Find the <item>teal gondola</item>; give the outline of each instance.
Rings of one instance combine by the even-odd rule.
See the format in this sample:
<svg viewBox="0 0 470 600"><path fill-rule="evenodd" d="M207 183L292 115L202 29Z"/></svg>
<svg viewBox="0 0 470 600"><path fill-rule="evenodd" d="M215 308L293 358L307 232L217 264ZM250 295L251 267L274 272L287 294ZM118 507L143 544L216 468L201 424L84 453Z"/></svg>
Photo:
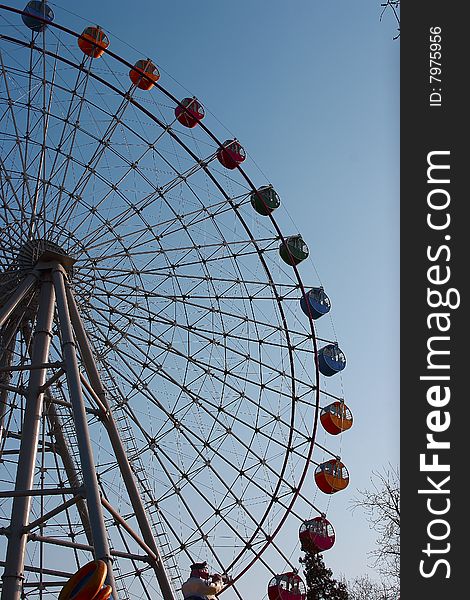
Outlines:
<svg viewBox="0 0 470 600"><path fill-rule="evenodd" d="M263 186L252 192L250 196L251 203L255 211L259 214L265 216L270 214L280 206L281 202L279 196L271 185Z"/></svg>
<svg viewBox="0 0 470 600"><path fill-rule="evenodd" d="M287 264L291 266L297 265L308 257L309 253L309 249L300 234L289 237L282 241L279 249L279 253L283 261Z"/></svg>

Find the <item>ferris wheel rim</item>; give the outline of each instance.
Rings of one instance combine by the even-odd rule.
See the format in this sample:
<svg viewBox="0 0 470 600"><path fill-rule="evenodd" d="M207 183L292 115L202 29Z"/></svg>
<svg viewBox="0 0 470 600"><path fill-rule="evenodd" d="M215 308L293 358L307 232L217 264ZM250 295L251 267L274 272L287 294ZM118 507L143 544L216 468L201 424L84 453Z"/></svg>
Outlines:
<svg viewBox="0 0 470 600"><path fill-rule="evenodd" d="M305 460L305 466L298 487L291 501L289 508L293 506L299 494L304 480L307 475L310 459L314 450L320 404L320 377L318 365L318 359L317 340L313 324L313 320L310 315L309 321L314 349L314 359L317 385L315 393L316 399L316 404L313 429L308 454ZM260 557L271 542L270 538L262 550L256 554L251 563L238 574L234 582L242 576ZM155 121L162 128L167 127L136 101L132 100L133 105ZM199 159L176 134L169 133L194 160ZM302 294L305 298L306 292L301 277L296 265L291 265L296 277ZM257 189L240 164L237 168L253 192ZM90 72L90 75L114 91L122 95L122 91L100 77ZM281 241L286 241L274 217L270 213L269 217ZM56 27L78 38L81 35L56 23L48 23L49 26ZM250 230L236 206L231 206L232 209L245 227L248 234L252 235ZM289 510L287 509L272 536L273 540L288 517ZM201 122L200 127L209 135L216 144L221 145L220 140ZM157 82L156 87L170 98L178 105L178 100ZM131 64L108 50L106 52L126 66L132 68ZM44 48L36 47L34 49L64 61L60 55L55 55ZM259 527L261 527L274 502L272 498ZM0 5L0 7L20 14L24 11ZM211 172L206 171L216 187L218 182ZM14 41L19 44L23 42L8 36L2 36L7 40ZM77 69L77 64L65 59L67 63ZM281 312L282 307L276 290L276 298ZM263 263L262 254L255 244L259 257ZM265 271L269 274L269 269L264 262ZM220 190L229 201L230 199L223 190ZM291 434L294 425L291 418ZM288 347L289 353L292 354L292 348ZM292 405L296 404L293 396ZM290 361L292 367L293 360L291 356ZM288 334L287 325L284 331ZM238 557L233 562L237 563ZM242 556L242 550L238 556ZM255 242L254 237L251 242Z"/></svg>

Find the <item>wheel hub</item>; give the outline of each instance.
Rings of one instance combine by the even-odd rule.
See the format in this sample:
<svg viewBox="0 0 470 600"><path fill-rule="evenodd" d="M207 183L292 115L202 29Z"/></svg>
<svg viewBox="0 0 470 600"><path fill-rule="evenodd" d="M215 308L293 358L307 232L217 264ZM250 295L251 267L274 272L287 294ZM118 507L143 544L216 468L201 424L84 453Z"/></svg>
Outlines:
<svg viewBox="0 0 470 600"><path fill-rule="evenodd" d="M71 274L71 267L75 261L57 244L51 241L42 239L34 239L25 243L20 249L17 256L17 266L19 270L30 270L35 267L38 263L56 260Z"/></svg>

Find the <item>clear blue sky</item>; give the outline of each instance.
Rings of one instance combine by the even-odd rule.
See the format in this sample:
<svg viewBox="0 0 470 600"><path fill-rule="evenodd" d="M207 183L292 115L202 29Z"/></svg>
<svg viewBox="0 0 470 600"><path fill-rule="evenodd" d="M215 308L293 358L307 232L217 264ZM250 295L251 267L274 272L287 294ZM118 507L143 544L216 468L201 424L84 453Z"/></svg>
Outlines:
<svg viewBox="0 0 470 600"><path fill-rule="evenodd" d="M341 455L351 474L351 487L332 499L328 514L336 529L338 543L323 557L336 576L350 578L366 573L375 576L367 567L367 552L373 548L374 536L360 512L353 516L347 507L357 488L369 487L371 472L399 460L399 41L393 41L397 26L391 13L380 22L380 1L318 0L240 0L236 2L205 0L199 2L82 0L78 3L54 2L59 22L79 29L83 22L58 7L78 13L88 22L102 25L112 36L112 50L131 60L147 56L153 58L162 70L162 85L181 90L170 76L199 98L220 122L217 131L224 140L227 128L242 142L247 152L274 185L284 202L282 229L301 231L310 248L312 262L301 267L305 283L314 278L314 265L333 303L332 318L338 340L349 361L343 376L346 403L354 410L355 426L343 436ZM263 597L266 582L253 583L253 599ZM248 163L249 172L258 173L253 163ZM11 2L21 8L25 2Z"/></svg>

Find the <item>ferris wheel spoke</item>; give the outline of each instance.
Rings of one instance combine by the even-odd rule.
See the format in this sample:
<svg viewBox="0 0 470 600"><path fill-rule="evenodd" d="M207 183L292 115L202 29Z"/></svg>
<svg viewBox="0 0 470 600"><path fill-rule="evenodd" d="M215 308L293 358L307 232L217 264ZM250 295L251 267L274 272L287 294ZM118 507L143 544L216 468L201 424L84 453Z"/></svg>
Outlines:
<svg viewBox="0 0 470 600"><path fill-rule="evenodd" d="M252 240L239 240L202 244L197 244L190 246L181 246L181 248L176 248L162 247L157 250L149 249L138 251L139 247L146 247L148 240L143 241L136 245L132 245L133 250L132 255L136 257L144 256L149 256L156 261L159 254L165 255L169 254L172 261L172 253L182 253L183 257L177 257L178 262L171 264L172 268L180 268L192 266L199 261L199 255L203 257L201 261L210 262L215 261L239 259L246 256L257 255L260 251L264 253L274 250L272 249L273 240L269 238L257 240L257 244L264 244L260 250L252 249ZM107 261L110 259L125 258L129 258L129 250L126 252L120 253L114 253L111 255L101 254L100 258L96 260L97 263ZM184 262L186 258L191 258L194 253L196 253L194 260ZM169 269L167 264L157 270L165 269ZM97 250L96 246L90 246L89 250ZM107 242L101 242L100 244L101 248ZM202 254L203 250L207 252L207 256ZM148 274L148 268L142 272ZM129 235L138 235L138 232ZM119 235L120 241L124 239ZM153 274L157 269L152 270ZM232 251L233 247L237 248Z"/></svg>
<svg viewBox="0 0 470 600"><path fill-rule="evenodd" d="M59 169L68 164L72 161L81 166L85 171L88 166L84 163L79 161L69 153L67 154L61 149L59 144L59 147L47 147L47 150L51 151L55 150L55 157L61 154L65 158ZM56 115L52 115L51 111L46 109L45 111L42 111L48 119L52 116L57 120L62 120L65 128L67 124L67 119L62 117L61 118ZM53 202L57 205L56 209L60 206L60 202L57 202L57 198L63 193L63 185L58 187L56 195L52 197L49 203ZM71 138L73 138L76 133L80 128L76 125L72 129ZM41 154L42 145L40 145L36 158ZM100 144L100 138L93 134L93 136L96 140ZM53 179L53 178L54 173L48 180L48 186ZM53 82L48 82L51 87L53 86ZM31 140L31 143L39 143L34 140ZM39 117L36 124L40 122L40 117ZM81 108L83 103L79 103ZM89 74L89 70L85 73ZM55 87L59 87L56 84ZM76 196L73 193L72 196Z"/></svg>
<svg viewBox="0 0 470 600"><path fill-rule="evenodd" d="M266 465L266 460L261 456L257 454L240 438L230 430L230 433L241 447L254 458L256 464L268 468L273 474L278 472L268 465ZM186 388L185 393L190 396L197 405L199 409L203 410L215 420L216 420L222 430L227 430L227 424L222 422L218 416L219 412L216 416L213 411L206 409L204 399L199 396L195 396L191 391ZM284 455L290 446L284 444L272 434L264 436L273 443L280 446ZM163 370L161 370L162 376L178 386L174 378ZM305 461L305 453L299 452L293 447L292 452L296 454ZM160 404L152 394L148 390L149 397L153 403L155 403L161 408ZM176 418L163 409L170 421L174 423ZM131 354L123 353L122 356L127 361L131 358ZM242 421L243 425L248 429L253 429L252 425ZM194 431L190 431L190 434L195 436L200 443L203 439L197 436ZM229 415L229 418L234 421L241 420ZM208 446L206 441L206 447L210 447L213 452L217 450L212 446ZM261 434L261 428L257 428L256 434ZM310 443L310 439L306 438L303 443ZM263 489L263 485L259 484L260 489ZM217 410L217 406L213 405L213 408ZM218 452L219 458L223 456ZM273 420L277 423L277 418ZM177 419L178 424L181 421Z"/></svg>
<svg viewBox="0 0 470 600"><path fill-rule="evenodd" d="M259 287L261 291L276 288L279 292L279 298L288 298L296 294L295 299L299 300L298 294L300 288L298 284L285 283L280 281L276 282L268 280L254 279L249 279L245 277L241 279L234 274L230 277L221 275L219 276L209 273L205 274L195 272L190 274L178 273L178 279L184 280L188 279L200 282L210 282L218 284L225 284L230 287L234 284L248 286ZM148 271L144 270L145 274L164 277L166 279L176 277L175 273L170 271L166 273L162 273L150 270ZM152 292L145 291L136 289L135 292L139 291L144 294L152 295ZM299 335L303 332L295 332ZM311 337L311 334L303 334Z"/></svg>
<svg viewBox="0 0 470 600"><path fill-rule="evenodd" d="M193 332L204 337L207 343L214 343L220 346L222 342L216 338L220 337L242 341L256 341L240 334L234 333L237 328L241 326L245 326L247 320L244 315L238 315L231 313L225 313L233 322L234 317L237 320L232 329L228 328L224 328L215 338L204 336L202 327L198 328L197 325L198 320L192 320L186 326L171 319L163 317L151 320L156 323L163 322L169 326L175 326L184 330L188 333ZM258 324L263 327L263 336L258 342L259 346L275 347L282 348L284 344L268 340L270 336L277 335L283 330L274 325L260 322ZM302 344L309 343L309 337L300 337L297 343L292 342L292 347L298 352L303 351ZM173 302L178 299L188 305L188 296L175 297L162 294L160 297L168 302ZM124 305L129 304L129 308L135 305L129 301L129 295L117 296ZM104 299L110 292L103 288L96 288L97 300L100 299L99 292L103 293ZM274 364L269 364L270 369L280 375L285 375L284 371L276 368ZM190 305L202 310L207 310L207 305L191 303ZM238 352L241 359L246 358L246 351ZM135 298L135 288L131 286L129 290ZM224 311L220 308L214 308L214 314ZM317 386L310 385L309 390L313 391ZM121 317L126 318L126 308ZM203 313L199 318L200 320L204 319ZM143 295L148 300L148 293ZM112 309L118 312L120 311L115 308ZM252 361L256 359L251 358Z"/></svg>
<svg viewBox="0 0 470 600"><path fill-rule="evenodd" d="M42 88L42 131L41 150L38 162L36 181L31 212L30 229L30 238L33 238L39 227L37 220L37 214L38 212L43 220L44 236L46 235L47 218L46 211L46 159L47 155L46 150L47 148L46 143L48 132L50 112L54 89L54 85L56 74L57 60L54 61L49 94L47 98L46 58L43 53L42 60L42 75L43 79ZM42 208L38 206L41 187L42 189ZM45 37L43 33L43 43L45 43Z"/></svg>
<svg viewBox="0 0 470 600"><path fill-rule="evenodd" d="M248 361L258 366L268 369L272 372L275 377L287 377L286 372L269 363L264 363L259 359L247 353L246 349L227 346L227 339L239 342L250 342L260 346L261 344L281 348L285 346L280 343L269 342L269 335L278 334L279 330L276 326L271 332L264 336L262 340L234 334L224 330L219 332L214 331L212 337L207 335L207 330L202 327L200 328L196 327L193 322L186 324L180 323L172 319L161 316L152 319L152 322L156 324L160 323L167 326L176 327L187 333L193 333L204 342L207 348L212 344L223 347L227 351L237 356L240 360L240 364ZM115 309L115 312L123 317L127 317L128 311L125 307L124 310ZM154 347L158 340L148 332L151 337L148 343ZM131 304L126 296L121 299L126 304ZM136 324L143 333L148 331L137 324ZM95 295L96 300L100 300L104 303L98 295ZM311 390L316 389L312 385Z"/></svg>
<svg viewBox="0 0 470 600"><path fill-rule="evenodd" d="M25 133L25 143L23 175L24 179L23 188L28 193L30 205L30 217L28 239L33 237L37 226L36 216L38 197L41 180L42 166L45 159L45 150L47 130L46 99L46 89L47 83L45 71L46 67L45 57L40 54L34 56L33 47L35 43L34 37L40 37L33 35L30 50L30 67L27 86L27 115ZM30 143L42 123L42 128L36 141L40 148L36 155L30 158ZM42 95L37 110L32 109L38 95ZM34 112L38 113L36 121L33 121ZM31 178L33 183L33 189L30 189L29 184ZM34 175L34 166L37 162L36 175ZM41 74L36 74L36 70L38 71L42 68Z"/></svg>
<svg viewBox="0 0 470 600"><path fill-rule="evenodd" d="M165 370L160 369L162 376L168 379L172 383L178 386L178 382L170 375L164 371ZM197 406L199 407L203 399L200 397L195 397L193 393L185 387L185 393L193 397L193 400L197 400ZM131 356L130 354L123 352L120 353L127 362ZM152 402L161 408L162 408L161 404L158 402L154 396L152 396ZM174 420L175 417L171 418L171 413L170 415L166 415L170 417L170 421ZM164 408L165 415L168 411ZM223 426L224 430L226 427L224 424ZM279 441L273 440L277 443ZM147 390L148 386L147 384L146 388ZM134 371L131 369L132 373Z"/></svg>
<svg viewBox="0 0 470 600"><path fill-rule="evenodd" d="M119 235L121 240L136 240L132 245L132 249L137 249L141 246L145 247L151 240L159 241L166 236L175 235L185 231L190 227L202 224L218 216L231 212L231 208L225 202L218 202L213 205L205 206L185 214L178 214L157 223L149 223L142 215L138 204L133 204L120 215L116 216L113 225L114 230L124 226L128 220L138 215L142 222L141 226L134 224L133 230L127 233L124 229ZM87 246L90 251L96 251L109 245L109 240L100 240L102 233L102 225L106 224L105 219L97 216L100 224L85 236L88 241ZM93 259L95 264L107 261L109 257L106 253L101 252ZM84 219L90 214L86 211L94 211L96 207L89 207L85 210ZM152 199L156 199L153 192ZM167 202L166 198L161 199ZM137 241L140 237L142 241Z"/></svg>
<svg viewBox="0 0 470 600"><path fill-rule="evenodd" d="M182 358L187 358L194 366L198 368L201 374L210 371L210 375L216 380L221 383L228 386L233 392L240 393L240 390L234 385L227 383L228 376L246 386L248 385L258 387L257 380L248 378L236 373L231 373L225 368L215 365L208 366L204 359L200 361L196 358L196 354L192 354L189 358L184 354L176 349L171 343L165 343L159 338L153 336L151 347L160 349L164 353L169 353ZM138 336L134 336L128 333L126 337L127 342L132 344L135 349L143 352L138 342L142 343L142 338ZM267 392L276 391L287 399L292 400L292 393L280 391L275 386L271 386L264 384L262 388ZM153 366L155 375L159 372L159 364L152 359L147 368ZM233 352L240 355L240 364L246 363L250 359L240 353ZM205 340L207 349L211 346L211 340ZM110 331L115 330L115 326L111 323ZM205 347L199 349L197 353L200 353ZM117 346L114 346L113 350L118 351ZM128 358L133 357L130 354Z"/></svg>
<svg viewBox="0 0 470 600"><path fill-rule="evenodd" d="M10 202L4 202L2 211L0 213L3 224L1 228L2 233L8 237L9 244L2 245L1 249L5 256L7 256L7 252L11 252L13 248L21 242L20 234L17 227L22 215L21 210L20 201L12 184L11 183L11 178L5 168L3 161L0 156L0 189L4 198L15 198L19 207L19 215L15 213L10 205ZM6 189L5 181L7 182L11 195L10 195Z"/></svg>
<svg viewBox="0 0 470 600"><path fill-rule="evenodd" d="M112 150L112 139L115 132L120 125L126 110L131 104L133 90L131 88L123 97L121 103L113 115L105 130L98 139L97 147L88 161L86 170L79 178L71 192L71 197L80 198L84 193L87 187L95 173L106 151ZM66 218L71 218L74 210L79 200L75 200L65 209L64 213Z"/></svg>
<svg viewBox="0 0 470 600"><path fill-rule="evenodd" d="M22 197L23 204L24 206L27 199L31 207L30 212L32 212L33 202L33 193L29 186L28 164L29 142L31 138L31 126L30 126L33 89L33 81L35 78L35 70L38 64L39 59L35 61L32 46L29 52L29 66L27 82L27 97L26 122L24 136L25 140L24 149L23 174ZM35 86L35 92L41 88L38 81ZM31 47L34 42L31 40Z"/></svg>
<svg viewBox="0 0 470 600"><path fill-rule="evenodd" d="M117 215L113 220L113 226L116 230L118 227L123 228L127 220L137 215L145 224L146 231L159 241L164 235L174 234L181 230L187 231L188 227L198 224L231 211L231 207L227 207L226 201L222 202L219 201L212 206L205 205L201 202L193 188L186 182L186 184L200 204L200 208L187 214L179 214L175 212L173 208L159 188L155 187L152 192L141 201L137 203L132 203L121 215ZM157 224L151 224L144 219L142 213L149 201L152 201L157 198L161 199L167 206L173 217ZM110 190L105 197L93 205L90 210L95 214L100 203L113 191L119 186L107 181ZM102 230L98 227L87 235L88 239L93 241L94 233L99 241ZM164 226L168 228L175 223L181 224L179 228L171 231L167 231ZM193 220L188 223L182 223L187 216L192 216ZM194 218L202 214L201 218L198 219ZM216 209L214 212L210 212L213 207Z"/></svg>
<svg viewBox="0 0 470 600"><path fill-rule="evenodd" d="M232 489L226 484L224 480L219 478L220 479L220 483L225 484L226 490L226 494L224 498L229 495L233 496L234 501L233 506L240 506L240 499L234 495ZM290 561L275 543L274 540L271 540L272 545L287 562ZM263 540L258 543L263 543L265 539L269 539L271 537L263 531ZM175 484L174 482L175 487L180 490L177 497L181 497L181 490L179 487L179 481ZM263 486L254 482L262 493L264 490ZM182 478L187 481L187 471L182 474ZM129 410L132 415L132 412L127 403L126 403L126 410ZM248 515L254 522L256 525L256 522L248 511ZM159 452L165 453L161 448L161 446L158 447ZM220 509L215 509L216 514L220 514ZM209 531L205 530L204 536L207 537ZM278 498L279 503L282 505L282 498ZM155 446L153 439L149 444ZM133 419L138 425L138 420L134 417ZM300 516L296 515L299 520L302 520ZM175 466L174 461L172 466ZM204 523L200 525L203 527ZM157 453L154 454L158 457ZM144 433L144 431L141 432ZM226 521L226 519L223 520Z"/></svg>
<svg viewBox="0 0 470 600"><path fill-rule="evenodd" d="M183 495L177 492L179 503L180 501L195 529L199 534L201 539L204 539L205 535L206 535L202 529L199 522L200 520L194 514L188 503L186 501ZM176 482L173 478L172 474L162 460L160 454L154 454L160 468L166 476L167 481L176 491L179 489ZM217 561L218 565L223 569L224 567L216 553L209 547L213 554L213 558ZM146 437L148 437L146 430L140 426L139 422L137 420L136 424L140 429L141 433ZM170 459L168 462L174 468L178 469L178 465ZM187 544L184 541L181 545L181 549L186 549ZM111 365L107 365L109 370L114 371L114 369ZM132 419L132 413L128 411L126 405L126 411ZM180 522L186 526L187 526L186 520ZM161 506L161 500L156 501ZM150 438L148 443L151 443ZM117 372L116 375L120 375Z"/></svg>
<svg viewBox="0 0 470 600"><path fill-rule="evenodd" d="M10 90L10 86L8 81L6 68L3 59L3 53L0 51L0 58L2 70L2 79L3 79L7 96L7 108L5 112L10 114L12 124L14 131L16 145L22 168L22 197L20 201L11 183L11 178L9 178L9 182L12 188L13 195L17 202L20 213L25 215L25 200L24 196L26 187L28 193L28 197L31 198L31 193L29 189L29 179L27 175L27 170L26 166L27 162L27 144L29 137L27 135L24 154L20 143L21 137L14 109L15 101L12 97ZM3 161L0 156L2 163L2 168L5 172L7 174ZM29 113L28 115L28 123L29 121Z"/></svg>
<svg viewBox="0 0 470 600"><path fill-rule="evenodd" d="M118 238L123 239L141 234L146 234L157 241L161 240L165 235L174 234L181 230L187 233L188 227L196 225L208 220L213 220L215 216L228 212L232 209L227 207L225 202L218 202L214 207L221 207L215 212L210 212L211 207L204 206L201 202L201 209L189 213L194 219L188 223L183 222L188 215L175 213L173 208L169 205L167 199L159 194L174 216L158 224L151 224L144 219L138 206L133 204L120 215L116 216L113 222L113 229L125 225L126 220L138 214L145 226L142 229L133 227L133 232L126 235L120 234ZM97 240L99 240L102 234L102 227L97 227L95 230L87 235L88 241L88 247L93 250L97 250L100 246L107 245L108 242L102 241L97 244L92 243L95 231ZM178 222L181 226L171 232L167 232L163 226L172 227L170 226ZM101 257L94 260L99 261L106 260L107 256L102 253ZM195 220L194 215L198 216L202 214L203 216ZM141 244L148 243L145 237ZM133 243L133 249L136 250L136 245ZM95 213L96 206L92 209ZM109 225L105 221L104 225Z"/></svg>
<svg viewBox="0 0 470 600"><path fill-rule="evenodd" d="M45 186L45 193L49 191L53 179L61 176L61 180L56 194L52 195L44 210L55 211L52 220L53 227L58 221L62 206L62 197L66 189L67 178L74 154L74 148L82 111L85 104L82 99L86 95L89 78L89 73L90 65L86 68L86 62L85 57L79 66L77 76L71 91L66 114L63 120L63 124L59 139L56 146L53 160L49 170L49 174ZM71 123L73 117L75 123ZM62 161L60 157L64 157Z"/></svg>
<svg viewBox="0 0 470 600"><path fill-rule="evenodd" d="M158 223L157 227L159 232L158 236L160 240L165 237L174 236L188 230L188 228L200 226L217 218L221 218L231 213L232 209L225 201L221 202L220 201L210 205L211 204L202 205L200 209L186 213L177 215L173 219Z"/></svg>
<svg viewBox="0 0 470 600"><path fill-rule="evenodd" d="M137 173L141 178L152 190L150 196L150 200L156 194L163 198L161 189L153 184L152 180L145 175L139 168L139 163L152 149L167 165L172 166L155 147L159 140L163 137L167 130L167 127L163 131L153 142L149 142L134 130L127 125L122 121L122 116L112 115L108 113L111 118L116 120L117 124L125 128L139 140L141 140L147 147L145 151L141 153L137 159L132 161L127 158L110 145L110 138L104 142L102 137L96 139L97 142L108 146L108 150L114 153L126 166L127 170L113 183L109 182L109 190L106 195L96 202L94 206L94 210L98 209L101 204L106 200L108 196L120 186L131 173ZM144 209L148 201L148 198L144 201L143 206L135 205L136 209L140 212ZM91 175L95 175L96 167L89 169ZM78 194L82 197L84 189ZM92 138L94 135L89 134Z"/></svg>
<svg viewBox="0 0 470 600"><path fill-rule="evenodd" d="M147 300L154 298L166 301L169 309L176 302L180 302L187 308L191 307L200 311L200 316L186 325L165 317L161 315L161 309L158 316L152 318L152 322L156 323L160 322L183 329L188 332L193 332L199 335L203 335L205 330L202 326L198 328L197 323L204 318L208 310L213 314L219 314L230 318L231 326L223 328L218 332L214 332L215 338L206 337L208 343L222 344L216 338L219 337L231 339L243 342L255 342L259 345L275 348L284 348L285 342L270 341L270 337L277 336L283 331L281 326L254 319L256 317L248 318L245 311L238 314L226 311L220 303L217 307L212 304L201 304L191 301L189 298L213 300L214 295L198 296L190 291L181 295L157 294L152 294L139 288L122 283L120 287L127 288L134 299L131 303L128 294L116 294L115 298L132 308L137 308L135 298L141 297ZM255 324L264 333L256 339L236 332L237 329L246 327L248 323ZM298 332L298 343L292 343L292 348L299 352L307 352L307 348L302 348L302 344L309 344L309 337ZM104 302L101 297L106 298L109 294L108 289L97 286L95 299ZM225 294L216 292L214 297L225 300ZM260 297L255 296L245 297L251 300ZM234 299L239 299L244 297L238 294ZM247 353L240 353L240 357L245 357ZM292 332L295 340L297 332ZM275 366L270 365L272 369L276 371ZM277 372L282 375L282 370ZM125 311L122 316L126 316ZM146 319L143 314L142 319Z"/></svg>
<svg viewBox="0 0 470 600"><path fill-rule="evenodd" d="M289 506L281 502L281 497L278 497L278 501L281 505L282 506L289 509L292 514L300 521L304 520L302 519L304 518L297 514L293 511L292 506ZM309 499L302 495L299 495L310 507L314 509L321 515L321 511L314 506L310 501ZM261 485L263 484L258 484L254 482L261 491L265 488ZM301 456L301 458L305 459L305 454L303 453L299 455Z"/></svg>
<svg viewBox="0 0 470 600"><path fill-rule="evenodd" d="M206 503L208 503L212 511L221 518L228 527L239 537L240 541L244 543L244 537L240 535L237 528L225 517L220 509L209 501L207 497L192 482L186 471L182 471L178 464L173 460L163 448L159 445L157 453L155 449L153 454L166 474L168 479L173 485L177 491L177 497L184 505L197 527L196 531L202 539L207 538L210 531L202 529L205 523L210 523L209 519L201 524L199 519L195 517L185 501L181 493L180 482L185 481L185 485L193 487L194 491L199 494ZM239 503L239 499L234 495L232 490L226 483L223 478L214 471L219 481L226 489L226 495L233 495L234 502L233 506L241 506L244 510L246 514L253 522L256 526L256 521L251 514L243 505ZM171 467L180 473L180 481L174 481L171 475L160 458L164 456ZM141 433L146 434L145 430L141 427ZM154 441L150 440L149 444L152 445ZM189 538L187 543L191 543L191 538ZM269 537L265 532L264 537ZM198 539L192 542L197 543ZM259 489L263 490L262 485ZM126 410L128 409L128 405L126 405ZM279 549L277 550L283 555Z"/></svg>

